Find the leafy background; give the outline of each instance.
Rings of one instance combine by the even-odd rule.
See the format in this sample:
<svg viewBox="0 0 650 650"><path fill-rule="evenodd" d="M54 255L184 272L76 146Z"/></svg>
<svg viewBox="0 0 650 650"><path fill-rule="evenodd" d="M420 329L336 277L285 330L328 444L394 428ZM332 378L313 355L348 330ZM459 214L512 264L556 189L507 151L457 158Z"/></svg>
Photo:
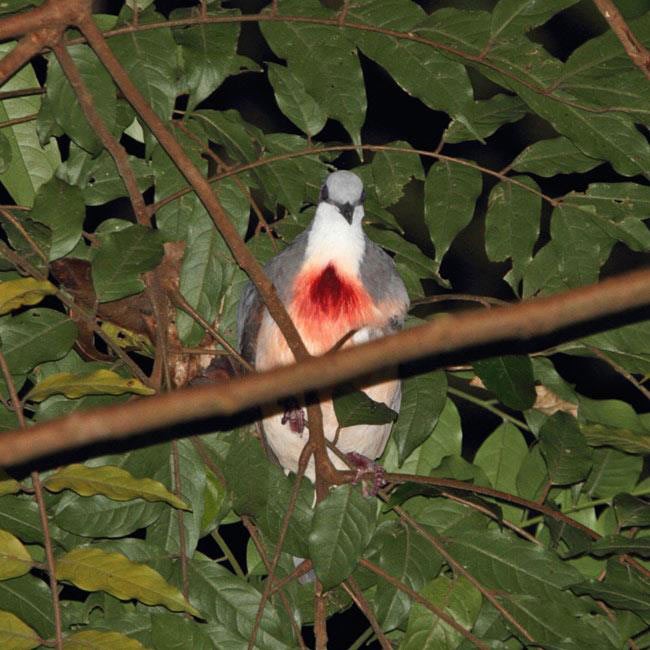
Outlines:
<svg viewBox="0 0 650 650"><path fill-rule="evenodd" d="M560 339L551 337L527 347L485 350L437 371L423 362L404 368L404 404L382 462L388 471L465 481L465 490L407 483L376 499L363 496L360 487L340 486L313 509L313 491L268 462L246 417L158 432L141 444L95 449L7 470L0 483L0 637L4 648L52 646L59 627L65 647L280 648L313 644L314 585L291 580L270 596L270 583L294 572L293 555L310 559L325 590L330 647L492 648L650 648L647 564L650 485L643 459L650 445L646 379L650 369L647 311ZM486 307L577 287L647 261L650 86L589 1L422 2L357 0L344 4L344 20L357 27L338 27L339 5L311 0L279 0L280 15L306 18L240 22L238 15L271 9L260 2L205 3L209 14L201 20L197 2L142 2L137 15L119 3L97 3L97 22L126 71L204 174L211 175L216 195L256 256L263 263L293 239L311 219L320 182L332 167L354 169L367 182L367 234L393 255L414 303L408 327L466 305L467 292ZM96 130L89 125L58 62L48 53L20 71L2 87L1 174L0 350L4 364L0 425L6 431L80 410L156 392L162 357L167 360L167 388L202 372L193 351L216 347L197 315L234 346L234 313L245 277L183 176L126 102L87 44L73 41L68 48L108 129L122 142L155 223L136 223L126 189ZM186 308L169 311L174 323L165 341L153 331L147 271L178 287ZM643 1L618 2L637 37L650 46L650 16ZM340 405L341 419L368 415L354 398ZM2 5L5 13L38 3L16 0Z"/></svg>

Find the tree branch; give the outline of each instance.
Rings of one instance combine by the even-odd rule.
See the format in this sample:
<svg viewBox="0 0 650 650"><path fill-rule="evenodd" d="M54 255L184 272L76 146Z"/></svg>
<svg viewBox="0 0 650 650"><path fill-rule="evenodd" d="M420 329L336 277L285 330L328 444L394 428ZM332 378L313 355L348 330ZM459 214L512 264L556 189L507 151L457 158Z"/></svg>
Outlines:
<svg viewBox="0 0 650 650"><path fill-rule="evenodd" d="M424 325L406 330L394 335L267 372L253 374L214 386L200 386L123 404L71 414L63 418L34 425L26 432L9 432L0 436L0 465L6 466L104 440L125 438L153 429L204 417L227 415L293 395L330 386L405 362L484 344L532 338L596 318L619 313L627 309L650 304L650 270L636 270L602 282L551 296L522 302L511 306L473 310L444 316Z"/></svg>
<svg viewBox="0 0 650 650"><path fill-rule="evenodd" d="M631 30L624 18L612 0L592 0L596 6L622 44L625 51L632 62L641 70L648 80L650 80L650 53Z"/></svg>

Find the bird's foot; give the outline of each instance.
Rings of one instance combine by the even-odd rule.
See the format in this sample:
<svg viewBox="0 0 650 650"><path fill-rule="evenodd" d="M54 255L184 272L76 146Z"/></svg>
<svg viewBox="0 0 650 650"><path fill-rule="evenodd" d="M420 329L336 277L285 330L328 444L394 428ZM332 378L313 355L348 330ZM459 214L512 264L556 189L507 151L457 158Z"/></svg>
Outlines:
<svg viewBox="0 0 650 650"><path fill-rule="evenodd" d="M353 482L355 484L359 482L366 474L371 474L372 482L368 488L366 481L362 481L362 488L364 496L376 496L379 490L386 485L385 474L384 468L379 464L367 457L357 452L350 452L345 455L348 462L357 470Z"/></svg>
<svg viewBox="0 0 650 650"><path fill-rule="evenodd" d="M302 434L305 428L305 411L295 403L291 404L288 404L281 421L281 424L284 425L288 422L291 431L298 434Z"/></svg>

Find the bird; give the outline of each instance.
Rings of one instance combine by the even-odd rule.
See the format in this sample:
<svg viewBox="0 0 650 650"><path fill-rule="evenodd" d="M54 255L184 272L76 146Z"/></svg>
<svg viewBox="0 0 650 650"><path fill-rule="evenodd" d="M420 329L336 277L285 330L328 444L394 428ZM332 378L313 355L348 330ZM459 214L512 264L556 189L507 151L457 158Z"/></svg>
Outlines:
<svg viewBox="0 0 650 650"><path fill-rule="evenodd" d="M309 353L316 356L323 355L345 340L342 347L358 344L390 334L401 329L409 304L408 294L392 258L369 238L363 228L365 191L361 179L353 172L341 170L329 174L321 188L314 218L304 232L265 265L264 270L293 321ZM295 362L284 337L271 317L255 287L249 282L244 288L239 302L237 319L240 354L259 372ZM359 470L375 469L374 460L382 454L393 424L357 425L339 429L330 394L320 394L324 433L348 459L347 463L328 449L331 461L337 469L348 469L351 461ZM263 411L262 429L265 445L285 471L297 473L299 458L309 436L305 429L303 404L294 399L283 412L277 408ZM401 386L396 371L393 375L360 388L372 399L398 412L401 404ZM305 474L312 482L316 479L313 457L307 465Z"/></svg>

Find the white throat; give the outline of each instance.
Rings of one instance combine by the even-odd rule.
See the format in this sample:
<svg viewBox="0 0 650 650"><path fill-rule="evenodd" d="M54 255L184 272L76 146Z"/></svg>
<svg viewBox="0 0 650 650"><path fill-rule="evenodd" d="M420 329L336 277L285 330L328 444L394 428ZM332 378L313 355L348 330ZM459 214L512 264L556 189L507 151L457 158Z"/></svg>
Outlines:
<svg viewBox="0 0 650 650"><path fill-rule="evenodd" d="M308 265L325 266L332 261L341 270L354 276L358 274L360 263L363 257L365 249L365 238L362 228L362 220L364 215L363 206L356 206L351 224L343 217L336 207L326 202L321 202L318 206L308 237L305 259Z"/></svg>

